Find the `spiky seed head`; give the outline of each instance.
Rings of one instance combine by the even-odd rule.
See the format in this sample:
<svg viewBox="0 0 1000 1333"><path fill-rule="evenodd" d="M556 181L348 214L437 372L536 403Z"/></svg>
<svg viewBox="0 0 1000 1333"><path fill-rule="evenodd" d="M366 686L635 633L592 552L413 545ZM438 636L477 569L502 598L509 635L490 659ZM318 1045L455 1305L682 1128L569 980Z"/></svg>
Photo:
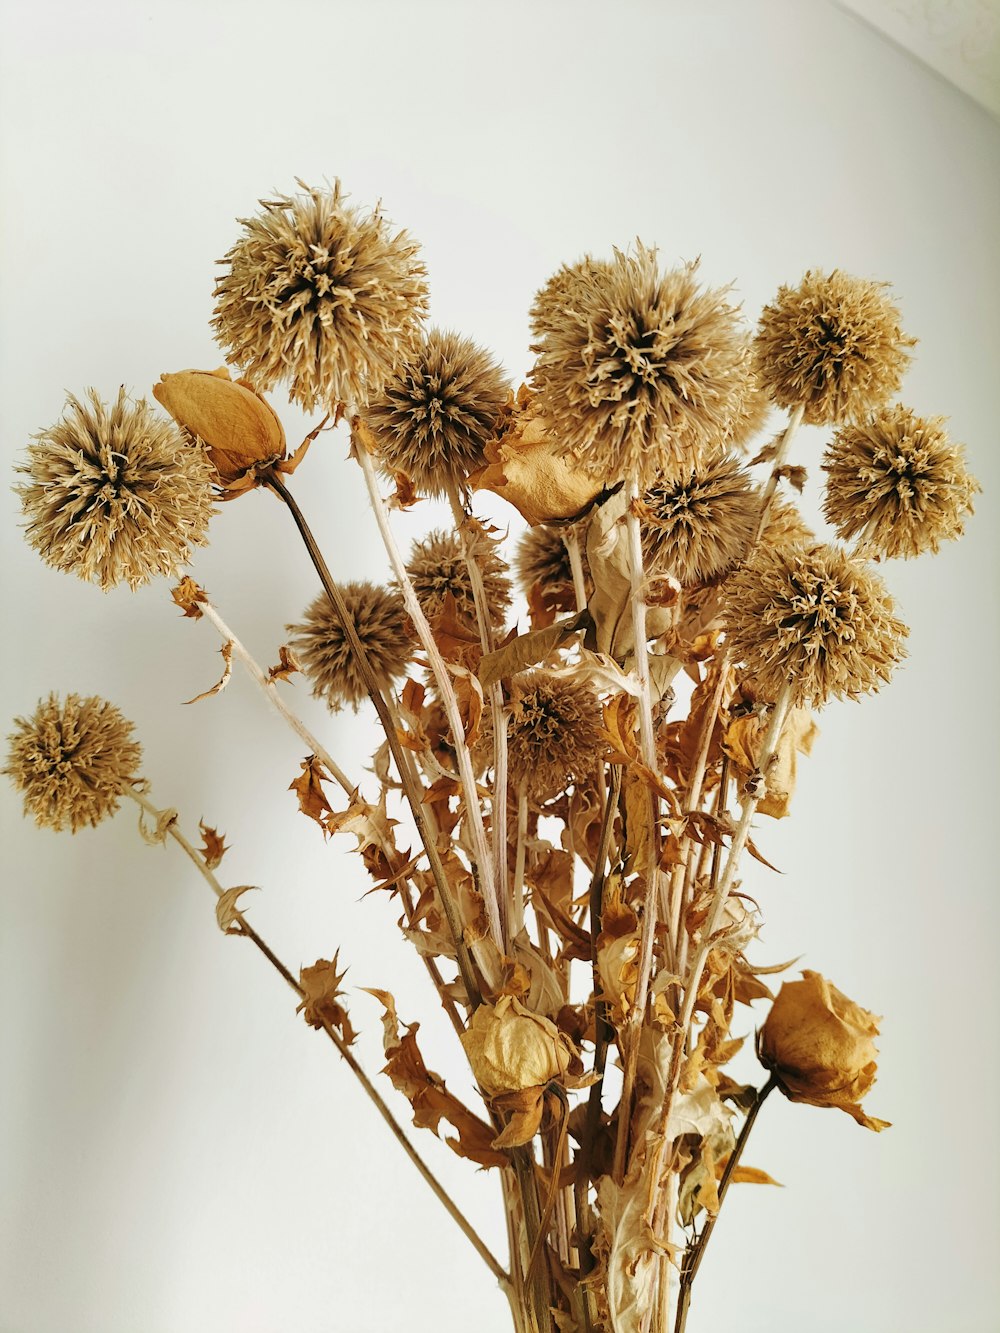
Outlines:
<svg viewBox="0 0 1000 1333"><path fill-rule="evenodd" d="M96 696L82 697L70 693L62 703L55 693L40 703L31 718L15 718L15 730L8 738L8 763L3 770L23 796L25 814L33 816L37 825L75 832L86 825L95 826L118 809L119 797L138 779L142 748L133 738L133 726L113 704Z"/></svg>
<svg viewBox="0 0 1000 1333"><path fill-rule="evenodd" d="M285 626L292 635L289 645L312 684L312 695L325 699L330 709L337 710L345 703L356 706L367 694L365 683L344 631L341 620L327 595L323 593L310 604L301 623ZM368 582L352 582L338 586L379 684L385 688L405 673L414 647L414 632L400 593Z"/></svg>
<svg viewBox="0 0 1000 1333"><path fill-rule="evenodd" d="M445 611L449 596L454 599L454 609L462 621L474 628L477 622L472 580L460 534L441 528L413 544L406 569L418 600L427 618L432 622ZM486 533L468 533L466 540L469 552L479 568L493 629L501 629L513 599L507 565L498 554L496 545Z"/></svg>
<svg viewBox="0 0 1000 1333"><path fill-rule="evenodd" d="M417 258L419 247L405 231L393 232L377 209L371 214L349 204L338 179L326 190L299 183L304 193L261 201L261 212L240 222L244 232L220 263L227 267L213 291L216 302L212 327L228 358L263 392L287 381L290 399L307 411L341 402L361 406L388 378L407 345L416 338L429 301L425 265Z"/></svg>
<svg viewBox="0 0 1000 1333"><path fill-rule="evenodd" d="M797 288L781 286L775 299L762 313L754 343L754 368L761 384L780 407L791 409L803 405L805 422L820 425L856 420L885 403L898 389L916 340L906 336L900 327L900 311L887 294L888 284L860 279L837 270L829 274L810 269Z"/></svg>
<svg viewBox="0 0 1000 1333"><path fill-rule="evenodd" d="M678 468L658 479L643 497L644 514L642 528L645 568L653 576L674 576L684 587L717 580L730 571L744 556L755 531L760 505L750 476L733 456L720 454L709 461L696 463L693 467Z"/></svg>
<svg viewBox="0 0 1000 1333"><path fill-rule="evenodd" d="M122 387L115 401L108 405L90 388L84 402L69 394L62 420L34 437L27 449L27 459L16 470L29 479L17 488L26 522L26 538L48 564L107 590L125 581L133 590L158 575L173 575L189 560L192 546L206 545L209 520L214 511L212 484L215 474L202 445L193 443L172 421L157 416L143 398L131 403Z"/></svg>

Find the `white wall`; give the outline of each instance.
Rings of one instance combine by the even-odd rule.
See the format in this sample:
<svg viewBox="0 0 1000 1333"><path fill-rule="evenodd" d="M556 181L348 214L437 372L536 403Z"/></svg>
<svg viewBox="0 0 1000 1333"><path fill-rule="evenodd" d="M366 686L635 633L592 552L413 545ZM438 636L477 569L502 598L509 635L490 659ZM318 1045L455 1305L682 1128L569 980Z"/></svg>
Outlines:
<svg viewBox="0 0 1000 1333"><path fill-rule="evenodd" d="M869 1108L895 1127L869 1136L845 1117L772 1100L749 1155L787 1188L734 1192L700 1278L690 1333L737 1325L746 1333L986 1333L997 1325L996 855L996 585L1000 125L849 15L824 3L455 3L67 2L10 0L2 15L3 407L5 458L60 414L65 389L146 390L162 371L220 363L208 331L214 266L259 196L335 175L424 241L436 319L492 345L515 376L525 373L530 295L560 262L639 237L658 244L667 263L701 254L707 281L735 282L750 314L811 264L891 280L919 351L904 396L920 412L947 414L986 489L966 540L935 559L887 571L912 630L912 659L882 697L828 709L790 821L761 830L760 843L785 874L753 878L768 917L761 957L802 959L885 1018L879 1084ZM142 846L128 814L73 839L35 830L3 786L4 884L0 904L0 1328L7 1333L277 1333L296 1327L354 1333L506 1329L505 1304L322 1040L295 1018L289 995L245 944L217 933L207 890L173 851ZM179 619L164 584L106 595L47 569L19 538L17 502L7 497L3 535L5 715L28 712L49 689L104 693L138 722L156 798L228 832L227 882L260 884L252 920L294 965L342 948L353 985L391 985L407 1018L424 1012L428 1061L462 1085L449 1033L429 1010L424 979L346 849L301 821L287 792L301 749L238 676L224 696L185 710L176 705L213 681L219 662L209 626ZM224 509L193 569L245 640L268 662L315 585L278 506L259 494ZM343 440L323 439L297 481L338 576L380 576L385 568ZM425 1152L496 1247L502 1244L495 1186L423 1135ZM369 724L304 708L355 772ZM380 1068L376 1006L360 993L353 1002L368 1067ZM822 432L807 430L797 453L816 483ZM308 425L286 412L290 439Z"/></svg>

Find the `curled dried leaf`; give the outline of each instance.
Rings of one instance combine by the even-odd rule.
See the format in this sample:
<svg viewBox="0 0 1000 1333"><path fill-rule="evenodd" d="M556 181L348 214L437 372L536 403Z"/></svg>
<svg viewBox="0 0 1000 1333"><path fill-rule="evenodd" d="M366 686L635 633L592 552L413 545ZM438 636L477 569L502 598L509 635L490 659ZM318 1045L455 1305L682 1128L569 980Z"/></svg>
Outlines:
<svg viewBox="0 0 1000 1333"><path fill-rule="evenodd" d="M224 835L219 835L215 828L208 826L201 820L199 826L202 835L203 843L201 854L206 866L210 869L215 869L220 863L228 847L224 840Z"/></svg>
<svg viewBox="0 0 1000 1333"><path fill-rule="evenodd" d="M214 685L207 690L200 693L191 699L184 701L185 705L191 704L220 693L226 686L231 678L232 670L233 640L228 640L219 650L224 660L224 668L222 676Z"/></svg>
<svg viewBox="0 0 1000 1333"><path fill-rule="evenodd" d="M208 601L207 594L190 576L185 576L176 587L171 590L172 599L182 610L185 617L190 618L201 618L203 614L199 605Z"/></svg>
<svg viewBox="0 0 1000 1333"><path fill-rule="evenodd" d="M237 905L239 899L244 893L258 888L258 886L241 885L226 890L219 896L216 906L216 919L221 930L226 934L242 934L241 911Z"/></svg>

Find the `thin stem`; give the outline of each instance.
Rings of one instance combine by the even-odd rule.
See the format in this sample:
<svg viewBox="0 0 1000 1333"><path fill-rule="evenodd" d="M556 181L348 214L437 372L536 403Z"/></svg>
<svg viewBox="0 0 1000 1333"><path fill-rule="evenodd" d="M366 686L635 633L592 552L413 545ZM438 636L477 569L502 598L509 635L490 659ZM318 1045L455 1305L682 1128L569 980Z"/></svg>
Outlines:
<svg viewBox="0 0 1000 1333"><path fill-rule="evenodd" d="M511 930L512 938L516 939L524 925L524 880L528 815L528 804L526 787L523 782L519 787L517 801L517 820L515 866L512 893L513 910Z"/></svg>
<svg viewBox="0 0 1000 1333"><path fill-rule="evenodd" d="M324 1021L323 1029L347 1064L407 1155L505 1290L510 1285L510 1278L416 1150L341 1036L330 1024ZM306 993L286 965L279 959L237 908L231 913L242 933L249 939L290 987L302 999ZM165 833L173 838L200 872L219 899L225 891L203 859L182 833L174 819L165 824ZM148 814L157 822L163 813L140 791L129 789L125 792Z"/></svg>
<svg viewBox="0 0 1000 1333"><path fill-rule="evenodd" d="M772 469L762 497L756 532L751 549L758 543L766 527L771 505L792 440L802 421L804 412L804 404L799 404L792 411L772 462Z"/></svg>
<svg viewBox="0 0 1000 1333"><path fill-rule="evenodd" d="M294 498L277 475L273 472L265 478L265 484L287 507L298 529L323 587L337 615L385 734L419 835L425 850L456 949L456 958L471 1008L475 1009L482 1000L464 936L463 925L450 891L450 885L432 832L429 828L420 790L413 786L391 714L365 648L360 639L352 616L337 585L334 581L309 527Z"/></svg>
<svg viewBox="0 0 1000 1333"><path fill-rule="evenodd" d="M647 836L647 881L639 948L635 1003L629 1020L618 1128L613 1169L615 1179L620 1182L623 1177L628 1144L632 1100L637 1072L640 1032L645 1013L651 979L655 930L658 918L660 875L657 834L658 802L651 790L649 794L650 811ZM643 763L653 774L658 771L653 725L648 663L646 612L641 535L636 507L639 497L637 482L629 482L629 504L626 515L629 555L635 666L638 688L640 746Z"/></svg>
<svg viewBox="0 0 1000 1333"><path fill-rule="evenodd" d="M493 845L494 873L499 899L500 914L505 946L509 944L509 915L506 888L508 881L507 842L507 728L502 683L497 679L488 689L494 736L494 774L491 829ZM471 585L483 653L491 652L495 645L492 621L481 570L466 531L468 517L453 482L449 482L448 495Z"/></svg>
<svg viewBox="0 0 1000 1333"><path fill-rule="evenodd" d="M747 1114L733 1151L726 1164L718 1189L718 1209L713 1216L709 1216L695 1244L685 1255L682 1267L677 1314L674 1333L684 1333L691 1297L691 1288L702 1262L707 1244L715 1227L726 1195L757 1117L766 1099L778 1084L773 1076L757 1092Z"/></svg>
<svg viewBox="0 0 1000 1333"><path fill-rule="evenodd" d="M491 934L498 949L504 953L500 910L474 773L455 694L448 671L413 587L391 529L385 505L380 493L374 467L360 430L354 429L352 433L354 451L362 467L371 504L382 539L409 614L428 659L452 733L466 809L466 818L473 846L473 853ZM499 978L488 978L492 983Z"/></svg>
<svg viewBox="0 0 1000 1333"><path fill-rule="evenodd" d="M578 529L575 525L562 529L562 537L570 563L577 611L579 612L585 609L587 605L586 584L583 568Z"/></svg>

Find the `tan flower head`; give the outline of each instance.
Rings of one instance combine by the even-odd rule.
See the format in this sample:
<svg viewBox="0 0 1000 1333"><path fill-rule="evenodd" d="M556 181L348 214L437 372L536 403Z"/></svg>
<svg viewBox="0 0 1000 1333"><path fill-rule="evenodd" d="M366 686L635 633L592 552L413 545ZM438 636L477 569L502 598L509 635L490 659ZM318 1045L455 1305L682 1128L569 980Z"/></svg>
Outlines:
<svg viewBox="0 0 1000 1333"><path fill-rule="evenodd" d="M139 744L132 739L133 727L114 705L98 697L68 696L63 704L54 693L40 703L31 719L15 718L15 730L9 737L8 765L2 770L23 794L25 815L32 815L39 826L75 831L86 825L95 826L118 809L118 798L138 779L142 752Z"/></svg>
<svg viewBox="0 0 1000 1333"><path fill-rule="evenodd" d="M579 455L581 466L610 485L627 477L646 487L672 462L689 457L704 446L717 447L746 396L748 339L736 310L728 304L722 291L701 291L695 280L695 264L661 275L654 252L637 242L634 255L618 251L608 263L585 262L562 271L536 299L533 324L537 361L531 377L538 394L538 409L565 452Z"/></svg>
<svg viewBox="0 0 1000 1333"><path fill-rule="evenodd" d="M512 785L516 790L523 784L530 800L541 802L551 798L575 782L586 779L594 773L606 750L600 704L590 686L540 669L516 677L512 685L508 714L508 769Z"/></svg>
<svg viewBox="0 0 1000 1333"><path fill-rule="evenodd" d="M709 461L675 469L658 479L643 496L644 511L642 528L644 561L648 574L675 577L683 587L719 579L741 561L754 534L761 505L750 477L734 457L720 454Z"/></svg>
<svg viewBox="0 0 1000 1333"><path fill-rule="evenodd" d="M49 565L98 584L105 590L126 581L133 590L158 575L173 575L189 558L192 545L206 545L209 517L214 513L212 487L214 472L203 448L193 446L173 422L155 416L145 399L130 404L122 387L114 404L106 405L92 388L85 403L70 395L61 421L35 436L27 451L27 461L16 469L30 480L17 488L26 520L27 539Z"/></svg>
<svg viewBox="0 0 1000 1333"><path fill-rule="evenodd" d="M814 545L817 540L815 533L808 527L794 503L775 494L769 504L767 519L761 539L762 544L771 546L795 544Z"/></svg>
<svg viewBox="0 0 1000 1333"><path fill-rule="evenodd" d="M757 1038L758 1057L775 1076L782 1092L792 1101L844 1110L862 1126L879 1132L890 1123L867 1116L860 1103L875 1083L877 1049L872 1038L878 1035L880 1019L850 1000L820 974L806 969L802 981L784 983Z"/></svg>
<svg viewBox="0 0 1000 1333"><path fill-rule="evenodd" d="M905 654L906 626L893 615L894 604L878 575L834 546L833 545L758 547L752 558L726 581L722 613L733 662L742 663L756 696L776 700L786 683L792 684L792 704L820 707L831 697L853 697L879 689Z"/></svg>
<svg viewBox="0 0 1000 1333"><path fill-rule="evenodd" d="M450 487L464 488L469 474L485 465L484 446L495 435L509 389L509 381L490 353L456 333L432 329L411 351L368 404L367 422L376 440L380 465L389 474L401 472L411 478L419 492L429 496L446 496Z"/></svg>
<svg viewBox="0 0 1000 1333"><path fill-rule="evenodd" d="M432 622L447 609L449 594L454 600L454 610L461 620L474 628L477 622L472 583L460 536L455 532L443 529L432 532L424 539L414 542L406 568L418 600L427 618ZM511 587L506 564L498 555L496 545L485 533L475 533L466 538L480 571L493 628L502 628L512 600Z"/></svg>
<svg viewBox="0 0 1000 1333"><path fill-rule="evenodd" d="M312 683L314 696L325 698L329 706L335 710L346 702L355 706L368 695L363 678L349 646L339 618L325 592L315 599L306 610L303 623L285 626L294 636L288 643ZM405 672L414 644L413 628L405 610L402 596L398 592L365 582L343 584L339 587L362 644L366 649L379 684L386 686Z"/></svg>
<svg viewBox="0 0 1000 1333"><path fill-rule="evenodd" d="M838 429L824 456L822 467L828 474L823 514L845 542L863 534L867 553L908 559L927 551L936 552L941 542L963 534L965 516L973 512L972 496L982 488L966 469L963 448L952 443L943 427L944 418L921 418L900 404L881 411L863 423Z"/></svg>
<svg viewBox="0 0 1000 1333"><path fill-rule="evenodd" d="M763 429L772 409L771 399L748 366L748 371L744 394L734 414L728 422L721 443L724 447L737 449L743 451Z"/></svg>
<svg viewBox="0 0 1000 1333"><path fill-rule="evenodd" d="M309 412L318 404L331 407L338 402L360 404L380 388L409 342L416 336L428 302L425 267L417 258L418 246L403 230L394 234L377 210L369 215L347 203L338 180L327 190L302 185L303 194L261 201L262 212L240 222L245 232L221 262L229 268L216 284L213 329L230 359L264 392L287 380L290 398Z"/></svg>
<svg viewBox="0 0 1000 1333"><path fill-rule="evenodd" d="M529 601L536 595L548 609L569 613L576 610L576 600L569 556L563 535L564 529L539 525L526 531L519 541L515 563L515 568L522 591ZM593 591L582 533L580 543L581 559L584 575L585 589L589 598Z"/></svg>
<svg viewBox="0 0 1000 1333"><path fill-rule="evenodd" d="M915 341L902 333L899 309L886 297L887 284L863 280L837 270L827 275L810 269L797 289L782 285L774 301L762 313L754 345L754 366L760 382L780 407L793 408L802 403L806 422L820 425L854 420L886 402L898 389Z"/></svg>

